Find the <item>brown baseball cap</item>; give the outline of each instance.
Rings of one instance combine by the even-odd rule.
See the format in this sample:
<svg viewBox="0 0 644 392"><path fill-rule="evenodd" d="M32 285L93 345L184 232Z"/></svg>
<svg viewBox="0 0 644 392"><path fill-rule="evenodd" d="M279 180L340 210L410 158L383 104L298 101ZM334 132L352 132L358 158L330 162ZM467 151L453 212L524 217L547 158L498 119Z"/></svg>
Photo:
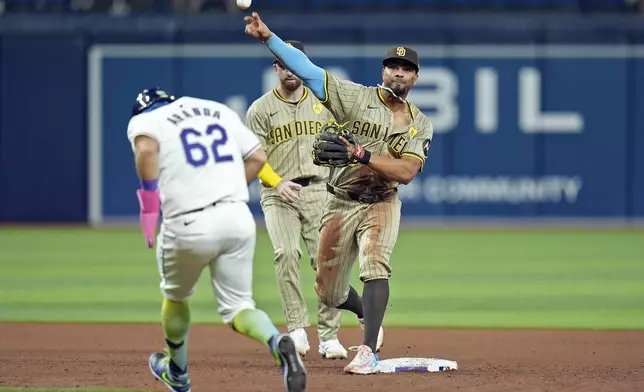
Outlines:
<svg viewBox="0 0 644 392"><path fill-rule="evenodd" d="M415 66L417 73L419 69L419 59L418 55L416 51L408 47L402 46L398 46L390 49L387 54L383 60L383 65L385 65L389 60L398 59L404 60L409 62Z"/></svg>
<svg viewBox="0 0 644 392"><path fill-rule="evenodd" d="M285 41L285 43L290 46L294 47L299 50L305 53L303 44L299 41L291 40ZM280 60L276 58L274 60L274 64L276 62L281 64Z"/></svg>

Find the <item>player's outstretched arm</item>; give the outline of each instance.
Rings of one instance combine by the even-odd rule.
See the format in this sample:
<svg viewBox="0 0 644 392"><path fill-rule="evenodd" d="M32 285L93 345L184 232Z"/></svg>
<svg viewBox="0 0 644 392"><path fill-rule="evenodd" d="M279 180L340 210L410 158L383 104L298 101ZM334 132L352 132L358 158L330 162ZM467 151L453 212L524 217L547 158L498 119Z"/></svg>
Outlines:
<svg viewBox="0 0 644 392"><path fill-rule="evenodd" d="M282 179L272 168L268 163L265 163L258 175L259 179L265 184L276 189L281 199L289 203L296 203L299 199L299 191L301 190L302 186L289 180Z"/></svg>
<svg viewBox="0 0 644 392"><path fill-rule="evenodd" d="M262 180L262 177L266 178L266 173L270 170L276 177L277 175L267 163L266 164L267 158L266 152L260 147L244 160L247 183L251 182L258 177ZM294 203L299 200L299 195L298 193L302 186L287 180L283 180L281 179L275 186L280 197L287 202Z"/></svg>
<svg viewBox="0 0 644 392"><path fill-rule="evenodd" d="M247 183L250 183L257 178L260 171L261 171L267 160L267 155L263 148L258 148L244 160L245 171Z"/></svg>
<svg viewBox="0 0 644 392"><path fill-rule="evenodd" d="M267 26L263 23L258 13L253 12L251 16L244 17L244 20L247 24L245 30L247 34L265 43L271 52L294 74L322 101L326 101L325 82L325 71L310 61L310 59L301 51L293 47L288 45L275 34L269 30Z"/></svg>
<svg viewBox="0 0 644 392"><path fill-rule="evenodd" d="M314 93L316 97L323 101L327 100L325 89L325 70L316 65L301 51L287 44L276 35L274 34L265 42L268 48L291 72L301 79L306 86Z"/></svg>

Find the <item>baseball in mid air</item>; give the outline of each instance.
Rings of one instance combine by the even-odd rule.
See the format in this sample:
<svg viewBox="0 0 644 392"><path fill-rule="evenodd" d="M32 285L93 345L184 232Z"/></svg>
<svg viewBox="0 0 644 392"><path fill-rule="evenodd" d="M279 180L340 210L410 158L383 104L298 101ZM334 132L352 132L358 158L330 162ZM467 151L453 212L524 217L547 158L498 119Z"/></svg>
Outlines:
<svg viewBox="0 0 644 392"><path fill-rule="evenodd" d="M241 9L246 9L250 7L252 2L252 0L236 0L236 2L237 6Z"/></svg>

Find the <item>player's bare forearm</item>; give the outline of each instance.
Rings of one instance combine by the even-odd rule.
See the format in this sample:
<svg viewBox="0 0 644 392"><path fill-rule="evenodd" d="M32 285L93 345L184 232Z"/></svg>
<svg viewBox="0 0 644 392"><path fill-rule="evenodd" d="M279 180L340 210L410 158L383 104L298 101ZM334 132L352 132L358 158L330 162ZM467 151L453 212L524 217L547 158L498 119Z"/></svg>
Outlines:
<svg viewBox="0 0 644 392"><path fill-rule="evenodd" d="M135 165L137 174L141 180L153 180L157 179L159 175L158 152L158 144L156 140L146 136L138 136L135 140Z"/></svg>
<svg viewBox="0 0 644 392"><path fill-rule="evenodd" d="M415 177L419 170L421 165L421 161L414 157L408 156L404 156L400 159L384 156L377 155L373 154L370 158L368 165L370 168L382 176L390 180L403 184L409 184Z"/></svg>
<svg viewBox="0 0 644 392"><path fill-rule="evenodd" d="M245 171L247 183L250 183L257 178L259 173L262 169L267 160L267 156L264 150L260 148L251 154L244 162L245 167Z"/></svg>

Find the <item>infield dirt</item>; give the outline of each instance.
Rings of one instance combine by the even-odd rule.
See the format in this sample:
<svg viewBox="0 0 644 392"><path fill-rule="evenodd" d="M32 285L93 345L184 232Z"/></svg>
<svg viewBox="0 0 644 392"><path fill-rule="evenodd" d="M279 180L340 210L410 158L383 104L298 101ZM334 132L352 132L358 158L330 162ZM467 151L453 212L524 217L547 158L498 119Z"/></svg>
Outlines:
<svg viewBox="0 0 644 392"><path fill-rule="evenodd" d="M408 357L433 357L458 361L459 371L440 373L383 374L366 376L346 375L341 371L347 360L323 360L317 353L317 337L313 327L308 332L312 350L304 359L309 372L309 392L385 392L440 391L477 392L495 392L644 391L644 331L602 331L456 330L386 328L381 358ZM111 324L37 324L3 323L0 327L0 386L98 387L140 388L163 392L166 387L152 379L147 366L149 352L163 350L161 325ZM198 326L191 329L189 356L193 391L238 391L251 392L283 390L279 371L265 347L222 326ZM361 330L357 328L342 328L340 338L345 347L361 343ZM356 353L349 352L349 360Z"/></svg>

